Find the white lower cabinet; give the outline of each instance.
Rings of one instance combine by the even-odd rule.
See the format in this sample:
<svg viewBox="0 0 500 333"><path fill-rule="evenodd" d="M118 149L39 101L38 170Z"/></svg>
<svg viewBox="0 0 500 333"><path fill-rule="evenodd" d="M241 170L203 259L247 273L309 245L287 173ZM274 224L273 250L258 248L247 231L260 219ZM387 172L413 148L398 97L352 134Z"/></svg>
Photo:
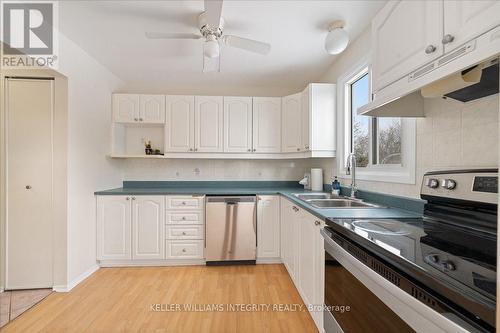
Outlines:
<svg viewBox="0 0 500 333"><path fill-rule="evenodd" d="M164 259L164 227L165 201L163 196L132 196L132 259Z"/></svg>
<svg viewBox="0 0 500 333"><path fill-rule="evenodd" d="M320 231L324 224L321 220L317 218L303 209L295 205L286 199L282 198L281 232L282 242L281 252L282 259L289 273L305 304L310 307L310 313L319 331L323 331L323 313L320 307L324 301L324 246L322 237Z"/></svg>
<svg viewBox="0 0 500 333"><path fill-rule="evenodd" d="M279 260L280 256L280 197L276 195L263 195L257 197L257 260L270 260L274 259Z"/></svg>
<svg viewBox="0 0 500 333"><path fill-rule="evenodd" d="M165 240L165 255L167 260L202 260L204 256L205 235L204 230L204 213L205 209L204 200L204 196L184 195L182 196L166 196L166 202L167 202L165 223L166 227Z"/></svg>
<svg viewBox="0 0 500 333"><path fill-rule="evenodd" d="M159 264L177 263L175 259L189 260L194 259L199 260L203 259L204 241L204 198L200 196L168 196L154 195L148 196L134 195L126 196L97 196L97 258L105 267L107 263L114 265L154 264L156 259Z"/></svg>

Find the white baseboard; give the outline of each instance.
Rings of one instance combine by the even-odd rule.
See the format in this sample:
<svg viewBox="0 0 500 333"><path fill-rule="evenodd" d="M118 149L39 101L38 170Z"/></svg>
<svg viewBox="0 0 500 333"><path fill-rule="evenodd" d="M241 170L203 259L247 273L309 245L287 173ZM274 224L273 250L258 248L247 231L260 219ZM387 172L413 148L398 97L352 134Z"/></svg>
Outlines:
<svg viewBox="0 0 500 333"><path fill-rule="evenodd" d="M86 271L81 274L74 279L70 281L67 285L57 285L52 288L56 292L68 292L99 269L100 268L98 265L94 265Z"/></svg>
<svg viewBox="0 0 500 333"><path fill-rule="evenodd" d="M174 260L171 259L167 260L103 260L99 261L99 267L131 267L154 266L184 266L201 265L205 265L206 261L203 259L194 259Z"/></svg>
<svg viewBox="0 0 500 333"><path fill-rule="evenodd" d="M281 264L282 262L281 258L257 258L256 261L257 264Z"/></svg>

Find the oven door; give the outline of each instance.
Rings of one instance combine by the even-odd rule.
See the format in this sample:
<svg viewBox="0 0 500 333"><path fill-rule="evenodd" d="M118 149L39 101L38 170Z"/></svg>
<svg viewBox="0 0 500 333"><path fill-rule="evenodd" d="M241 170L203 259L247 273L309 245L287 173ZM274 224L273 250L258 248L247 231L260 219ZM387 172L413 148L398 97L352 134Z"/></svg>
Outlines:
<svg viewBox="0 0 500 333"><path fill-rule="evenodd" d="M386 333L393 332L401 333L406 332L414 332L414 330L408 325L363 284L334 258L334 249L332 245L333 239L327 239L328 235L328 230L322 235L325 239L325 296L324 327L326 333L340 332L351 333L363 332L364 333L374 332L378 333L382 332Z"/></svg>

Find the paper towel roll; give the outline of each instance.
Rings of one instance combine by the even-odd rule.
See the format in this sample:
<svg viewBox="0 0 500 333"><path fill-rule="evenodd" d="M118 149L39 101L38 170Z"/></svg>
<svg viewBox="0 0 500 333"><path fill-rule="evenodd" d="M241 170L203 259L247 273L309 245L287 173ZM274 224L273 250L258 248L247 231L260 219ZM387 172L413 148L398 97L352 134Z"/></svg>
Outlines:
<svg viewBox="0 0 500 333"><path fill-rule="evenodd" d="M312 168L311 171L311 190L314 191L323 191L323 170L319 168Z"/></svg>

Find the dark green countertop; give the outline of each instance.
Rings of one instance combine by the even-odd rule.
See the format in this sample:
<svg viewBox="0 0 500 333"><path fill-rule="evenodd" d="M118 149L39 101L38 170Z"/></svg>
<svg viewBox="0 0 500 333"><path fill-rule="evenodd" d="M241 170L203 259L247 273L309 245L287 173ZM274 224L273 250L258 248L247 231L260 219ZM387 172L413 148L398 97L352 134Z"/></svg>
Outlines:
<svg viewBox="0 0 500 333"><path fill-rule="evenodd" d="M330 218L413 218L421 216L421 212L417 210L413 211L401 208L412 207L406 200L415 200L399 197L391 197L389 205L385 195L380 195L381 200L377 200L377 195L370 191L370 200L365 200L369 202L378 203L391 207L383 208L362 208L336 209L332 208L324 209L319 209L312 206L294 196L293 193L308 193L301 187L297 187L295 182L124 182L124 187L108 190L95 192L96 195L194 195L282 195L298 206L308 211L319 218L323 219Z"/></svg>

